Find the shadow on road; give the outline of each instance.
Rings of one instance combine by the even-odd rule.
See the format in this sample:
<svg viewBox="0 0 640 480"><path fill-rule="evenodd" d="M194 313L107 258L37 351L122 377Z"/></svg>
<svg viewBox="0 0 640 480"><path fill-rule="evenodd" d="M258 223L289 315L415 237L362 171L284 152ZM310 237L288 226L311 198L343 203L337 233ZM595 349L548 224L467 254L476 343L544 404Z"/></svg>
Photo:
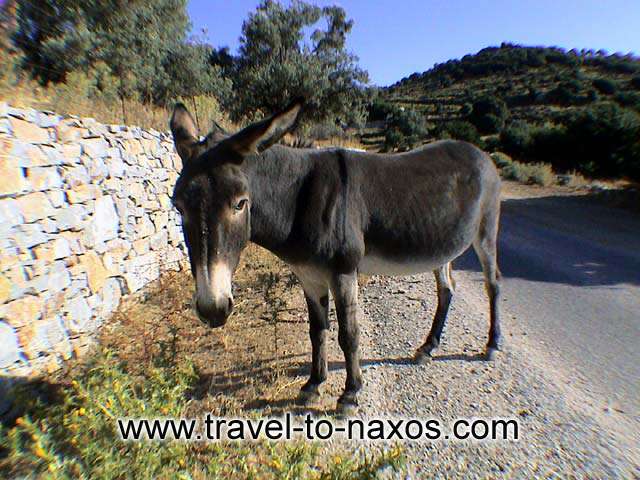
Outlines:
<svg viewBox="0 0 640 480"><path fill-rule="evenodd" d="M504 277L581 286L613 286L621 284L640 285L640 214L603 205L588 196L550 196L537 198L509 199L503 200L498 250L500 269ZM480 266L471 248L454 262L454 268L480 272Z"/></svg>

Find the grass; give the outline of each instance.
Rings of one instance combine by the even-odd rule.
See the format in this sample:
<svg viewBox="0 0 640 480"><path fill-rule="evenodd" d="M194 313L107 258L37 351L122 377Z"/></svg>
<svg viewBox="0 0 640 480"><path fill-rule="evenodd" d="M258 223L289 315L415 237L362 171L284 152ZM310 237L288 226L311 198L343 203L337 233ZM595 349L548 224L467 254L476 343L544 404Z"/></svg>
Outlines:
<svg viewBox="0 0 640 480"><path fill-rule="evenodd" d="M592 182L576 170L572 170L566 174L567 180L565 184L569 187L576 188L581 188L590 185Z"/></svg>
<svg viewBox="0 0 640 480"><path fill-rule="evenodd" d="M541 163L523 163L513 160L507 155L501 152L494 152L491 156L497 166L500 170L501 174L505 179L514 180L527 184L533 184L541 186L549 186L556 183L557 177L549 164Z"/></svg>
<svg viewBox="0 0 640 480"><path fill-rule="evenodd" d="M315 140L314 145L321 147L339 147L351 149L365 150L365 146L360 139L354 136L346 137L337 136L324 140Z"/></svg>
<svg viewBox="0 0 640 480"><path fill-rule="evenodd" d="M278 415L286 411L298 412L289 403L306 377L305 369L309 346L303 298L281 262L261 249L250 246L235 276L236 309L224 329L209 329L193 317L189 303L193 287L189 272L168 272L153 286L124 305L110 324L103 327L100 345L92 356L48 382L31 382L21 388L22 415L13 426L0 427L0 477L77 478L189 478L344 479L375 478L403 468L403 453L397 448L357 453L345 445L328 448L314 442L150 442L121 442L116 432L115 417L174 417L199 418L209 411L213 415L242 417ZM336 398L327 398L333 407Z"/></svg>
<svg viewBox="0 0 640 480"><path fill-rule="evenodd" d="M132 373L115 352L103 348L78 372L70 383L58 385L58 398L53 402L44 402L34 394L32 385L22 390L21 397L26 413L16 421L16 426L0 432L6 456L0 460L0 470L11 476L34 475L46 478L341 478L374 478L377 472L386 467L398 468L402 456L397 449L356 459L336 455L327 463L321 460L319 445L300 441L288 443L192 443L176 441L158 442L122 442L116 433L115 418L163 418L189 415L189 393L194 390L198 376L193 364L187 360L173 365L160 356L156 366L141 375Z"/></svg>
<svg viewBox="0 0 640 480"><path fill-rule="evenodd" d="M150 104L145 104L137 101L125 100L125 115L122 111L122 102L118 99L106 99L99 96L89 96L72 85L52 85L43 87L35 82L24 80L8 89L0 89L0 101L4 101L16 108L33 108L39 110L51 111L61 115L73 115L93 118L102 124L122 124L160 131L167 131L171 113L169 109ZM202 96L194 99L181 99L193 110L194 101L197 106L198 114L198 122L203 132L208 131L208 127L214 120L224 125L232 125L221 112L215 98Z"/></svg>
<svg viewBox="0 0 640 480"><path fill-rule="evenodd" d="M123 124L167 132L171 109L133 99L121 100L111 77L104 79L109 81L106 88L100 89L96 87L95 79L82 72L74 72L67 74L65 83L43 85L31 79L19 67L20 57L0 48L0 62L4 67L0 73L0 101L4 101L17 108L31 108L50 111L63 115L67 114L93 118L102 124ZM200 128L205 133L209 127L214 120L226 127L233 127L222 111L217 100L211 96L197 96L192 98L183 98L177 99L187 105L195 115Z"/></svg>

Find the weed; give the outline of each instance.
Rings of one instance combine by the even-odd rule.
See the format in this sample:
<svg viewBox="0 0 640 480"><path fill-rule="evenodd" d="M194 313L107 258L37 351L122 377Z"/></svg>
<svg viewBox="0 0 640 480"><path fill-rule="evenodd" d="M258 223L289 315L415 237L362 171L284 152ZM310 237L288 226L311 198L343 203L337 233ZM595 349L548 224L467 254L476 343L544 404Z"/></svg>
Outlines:
<svg viewBox="0 0 640 480"><path fill-rule="evenodd" d="M541 163L534 163L527 166L529 177L529 182L537 185L544 186L548 186L554 184L556 180L556 176L553 171L549 164Z"/></svg>
<svg viewBox="0 0 640 480"><path fill-rule="evenodd" d="M0 446L5 454L0 460L0 471L9 477L84 478L313 478L333 479L374 478L384 469L400 469L404 460L398 448L347 461L340 456L326 462L317 443L299 441L283 443L261 441L252 443L223 442L219 443L170 441L123 442L116 431L116 418L136 418L185 417L190 405L190 393L196 385L198 373L191 361L185 360L171 366L152 367L141 374L133 374L126 363L110 350L102 349L76 373L74 381L59 387L60 395L55 401L44 402L28 385L17 392L25 412L11 428L0 426ZM352 456L345 452L345 458ZM214 415L224 414L214 411Z"/></svg>
<svg viewBox="0 0 640 480"><path fill-rule="evenodd" d="M491 156L494 161L501 172L503 178L517 181L527 184L534 184L542 186L548 186L554 184L557 178L550 165L543 163L523 163L512 160L509 156L500 152L494 152Z"/></svg>
<svg viewBox="0 0 640 480"><path fill-rule="evenodd" d="M575 188L579 188L584 187L591 184L592 182L584 176L577 171L573 170L567 173L568 181L566 184L567 186Z"/></svg>
<svg viewBox="0 0 640 480"><path fill-rule="evenodd" d="M501 169L506 167L512 164L513 162L512 158L508 155L502 152L496 151L490 155L494 162L497 167Z"/></svg>

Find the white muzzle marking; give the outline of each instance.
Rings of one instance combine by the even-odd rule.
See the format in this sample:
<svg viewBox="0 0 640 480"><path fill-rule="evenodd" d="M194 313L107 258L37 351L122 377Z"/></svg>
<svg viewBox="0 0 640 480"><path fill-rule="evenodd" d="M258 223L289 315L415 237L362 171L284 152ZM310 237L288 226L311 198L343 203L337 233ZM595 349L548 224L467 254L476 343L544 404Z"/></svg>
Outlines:
<svg viewBox="0 0 640 480"><path fill-rule="evenodd" d="M201 307L226 305L232 297L231 290L231 271L225 263L219 262L211 266L208 278L202 268L197 270L196 281L196 295L198 302Z"/></svg>
<svg viewBox="0 0 640 480"><path fill-rule="evenodd" d="M220 304L224 301L225 302L232 298L231 287L231 272L227 264L220 262L215 264L214 264L210 270L210 283L209 287L216 304Z"/></svg>

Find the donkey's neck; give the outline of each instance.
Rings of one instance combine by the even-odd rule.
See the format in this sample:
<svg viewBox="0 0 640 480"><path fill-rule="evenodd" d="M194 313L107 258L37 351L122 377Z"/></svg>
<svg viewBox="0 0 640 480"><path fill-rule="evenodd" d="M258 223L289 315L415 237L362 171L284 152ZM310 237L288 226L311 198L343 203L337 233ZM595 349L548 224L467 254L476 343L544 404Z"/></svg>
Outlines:
<svg viewBox="0 0 640 480"><path fill-rule="evenodd" d="M249 181L251 193L251 241L267 249L280 256L287 256L287 244L292 232L296 213L298 209L298 200L306 178L313 167L313 160L302 150L275 145L261 154L249 157L245 160L244 169Z"/></svg>

